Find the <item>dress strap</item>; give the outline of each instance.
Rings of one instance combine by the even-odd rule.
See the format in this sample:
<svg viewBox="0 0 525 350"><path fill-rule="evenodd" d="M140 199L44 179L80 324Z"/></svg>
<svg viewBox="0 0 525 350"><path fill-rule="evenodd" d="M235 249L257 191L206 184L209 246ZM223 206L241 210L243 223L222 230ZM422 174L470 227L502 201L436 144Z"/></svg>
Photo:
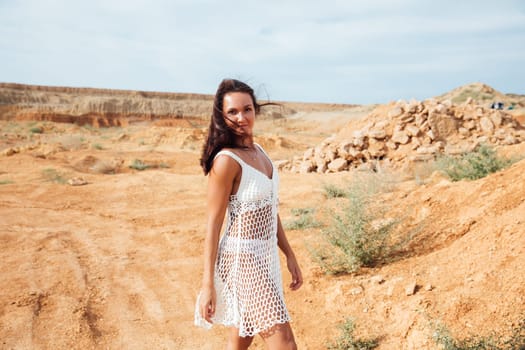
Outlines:
<svg viewBox="0 0 525 350"><path fill-rule="evenodd" d="M232 158L238 162L241 166L242 169L244 164L244 162L239 156L232 152L227 150L221 150L215 155L214 159L218 157L220 155L226 155Z"/></svg>
<svg viewBox="0 0 525 350"><path fill-rule="evenodd" d="M254 143L254 144L258 149L262 151L264 155L268 158L268 161L269 159L272 164L273 162L271 160L271 159L264 149L257 143Z"/></svg>

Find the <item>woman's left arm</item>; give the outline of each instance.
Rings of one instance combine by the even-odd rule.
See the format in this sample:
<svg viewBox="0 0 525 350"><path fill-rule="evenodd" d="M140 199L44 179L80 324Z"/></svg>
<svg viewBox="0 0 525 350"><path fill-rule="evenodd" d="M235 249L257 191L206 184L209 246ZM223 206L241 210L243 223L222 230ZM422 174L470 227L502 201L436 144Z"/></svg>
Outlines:
<svg viewBox="0 0 525 350"><path fill-rule="evenodd" d="M303 279L301 271L298 263L294 253L288 241L281 222L279 214L277 217L278 223L277 237L278 239L278 245L281 250L287 259L287 267L290 272L292 276L292 281L289 287L293 290L296 290L300 288L303 283Z"/></svg>

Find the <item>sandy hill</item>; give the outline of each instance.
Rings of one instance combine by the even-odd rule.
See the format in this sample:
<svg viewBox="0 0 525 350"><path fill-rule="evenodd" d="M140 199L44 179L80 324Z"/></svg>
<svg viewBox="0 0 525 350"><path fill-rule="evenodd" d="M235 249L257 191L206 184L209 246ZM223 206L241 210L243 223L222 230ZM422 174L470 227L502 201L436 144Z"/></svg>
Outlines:
<svg viewBox="0 0 525 350"><path fill-rule="evenodd" d="M478 82L458 87L444 94L437 97L436 98L440 100L450 100L454 103L460 104L466 101L470 98L479 104L489 107L494 102L503 102L505 107L513 106L516 108L525 107L525 96L516 94L504 94L485 84Z"/></svg>
<svg viewBox="0 0 525 350"><path fill-rule="evenodd" d="M99 128L77 125L71 101L88 101L79 95L90 94L88 107L105 113L104 105L139 110L149 98L153 107L179 103L154 93L128 104L136 92L54 91L11 87L0 86L0 116L0 256L3 286L0 296L0 349L222 349L226 336L225 329L201 330L192 325L194 304L202 273L202 250L205 215L206 178L197 164L206 126L196 111L205 111L210 102L207 96L180 97L192 113L158 119L154 115L115 127ZM322 227L291 227L287 233L302 266L306 284L297 292L285 291L299 349L323 349L339 335L338 325L347 317L354 319L357 337L377 337L380 350L415 349L441 349L432 338L439 323L457 340L472 335L489 336L492 332L504 336L523 328L525 317L525 229L525 159L481 180L452 182L437 173L414 177L414 173L385 168L303 173L281 171L280 213L284 223L297 221L297 211L314 210L314 218ZM503 142L509 135L521 141L521 129L505 111L495 113L477 103L405 101L373 107L340 105L304 104L287 105L294 113L257 120L257 139L275 160L302 158L306 150L318 148L333 135L338 142L367 128L370 136L380 141L392 137L398 123L413 127L425 116L430 121L408 136L405 159L418 154L411 139L427 126L435 124L445 145L453 140L469 142L482 136ZM345 206L342 199L326 198L326 184L343 187L357 177L370 177L388 185L373 201L382 207L384 220L401 220L395 235L407 241L393 262L347 275L325 276L308 249L319 241L323 230L331 223L331 213ZM525 156L525 142L494 143L501 154ZM40 112L55 113L54 107L72 118L59 122L38 117ZM501 134L482 135L490 125L481 119L487 118ZM114 120L132 118L114 110ZM163 120L190 121L182 124L158 123ZM256 338L253 349L264 349L262 341ZM459 125L470 133L460 139ZM452 129L448 117L454 118L457 129ZM282 277L286 286L290 282L285 270ZM392 154L402 156L398 145ZM417 160L423 170L427 161ZM399 134L393 140L406 142Z"/></svg>
<svg viewBox="0 0 525 350"><path fill-rule="evenodd" d="M161 121L156 124L169 125L187 125L179 119L191 120L198 123L200 119L207 119L213 102L213 95L200 94L156 92L125 90L42 86L8 83L0 83L0 120L33 120L75 123L79 125L89 124L95 126L121 126L143 121ZM263 116L278 117L293 114L299 111L307 112L340 110L351 107L353 105L288 102L281 102L282 106L272 106L264 109Z"/></svg>

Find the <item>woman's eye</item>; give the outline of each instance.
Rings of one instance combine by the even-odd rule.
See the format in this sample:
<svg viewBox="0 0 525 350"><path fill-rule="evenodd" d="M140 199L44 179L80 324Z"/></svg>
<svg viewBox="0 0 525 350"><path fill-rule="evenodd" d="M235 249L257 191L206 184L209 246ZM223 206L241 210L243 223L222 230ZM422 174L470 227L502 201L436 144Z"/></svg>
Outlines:
<svg viewBox="0 0 525 350"><path fill-rule="evenodd" d="M236 115L237 114L235 110L231 110L227 112L229 115Z"/></svg>

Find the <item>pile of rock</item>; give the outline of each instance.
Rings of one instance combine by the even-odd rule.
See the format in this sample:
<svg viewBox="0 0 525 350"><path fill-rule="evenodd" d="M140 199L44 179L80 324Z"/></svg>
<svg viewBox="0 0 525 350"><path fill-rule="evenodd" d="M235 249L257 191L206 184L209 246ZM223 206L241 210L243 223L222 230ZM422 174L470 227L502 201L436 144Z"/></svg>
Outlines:
<svg viewBox="0 0 525 350"><path fill-rule="evenodd" d="M336 135L325 140L318 146L307 150L302 157L297 157L291 162L281 165L286 169L300 173L317 172L321 173L343 171L353 167L368 167L376 161L385 161L397 164L407 162L433 159L438 154L457 154L470 151L480 144L485 143L495 145L511 145L525 141L525 130L511 115L501 110L492 110L476 104L470 99L458 106L449 101L439 101L432 99L423 101L399 101L375 110L366 119L367 125L353 132L351 137L342 138Z"/></svg>

